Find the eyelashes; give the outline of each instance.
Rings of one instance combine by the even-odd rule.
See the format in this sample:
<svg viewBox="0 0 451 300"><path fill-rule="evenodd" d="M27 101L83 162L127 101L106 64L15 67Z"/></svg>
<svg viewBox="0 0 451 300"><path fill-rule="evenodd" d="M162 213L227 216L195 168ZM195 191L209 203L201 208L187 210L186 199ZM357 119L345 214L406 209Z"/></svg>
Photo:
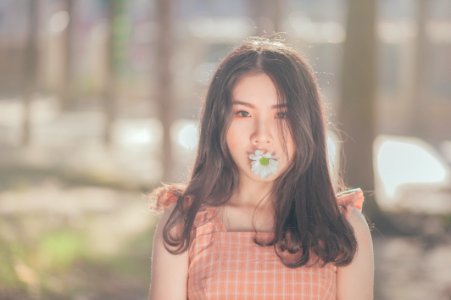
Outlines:
<svg viewBox="0 0 451 300"><path fill-rule="evenodd" d="M246 118L251 116L249 112L243 110L239 110L239 111L234 112L234 115L242 118Z"/></svg>
<svg viewBox="0 0 451 300"><path fill-rule="evenodd" d="M243 110L238 110L233 113L235 117L236 116L242 118L248 118L253 116L247 111ZM275 119L286 119L288 114L288 112L286 111L277 111L275 115Z"/></svg>

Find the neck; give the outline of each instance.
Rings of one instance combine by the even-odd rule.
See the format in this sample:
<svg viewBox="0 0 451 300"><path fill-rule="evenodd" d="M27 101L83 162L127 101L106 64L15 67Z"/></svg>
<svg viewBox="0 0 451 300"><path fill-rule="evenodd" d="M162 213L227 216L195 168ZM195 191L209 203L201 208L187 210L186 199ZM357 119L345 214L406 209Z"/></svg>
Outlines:
<svg viewBox="0 0 451 300"><path fill-rule="evenodd" d="M262 206L268 203L271 190L273 183L271 182L262 182L253 180L245 176L241 176L239 182L238 188L236 190L233 194L230 200L230 204L240 206L246 206L255 207L260 204Z"/></svg>

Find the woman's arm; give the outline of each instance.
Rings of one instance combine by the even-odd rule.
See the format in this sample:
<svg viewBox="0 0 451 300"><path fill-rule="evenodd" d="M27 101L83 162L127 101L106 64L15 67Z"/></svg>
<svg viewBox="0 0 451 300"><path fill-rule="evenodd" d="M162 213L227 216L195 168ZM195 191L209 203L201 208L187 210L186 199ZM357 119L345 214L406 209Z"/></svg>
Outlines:
<svg viewBox="0 0 451 300"><path fill-rule="evenodd" d="M154 236L151 270L151 282L150 287L149 300L187 300L187 285L188 263L188 251L175 255L168 252L164 245L163 234L163 229L173 208L172 206L171 209L167 209L158 223Z"/></svg>
<svg viewBox="0 0 451 300"><path fill-rule="evenodd" d="M348 221L352 225L357 242L357 251L352 262L348 266L338 267L337 272L337 300L369 300L373 299L374 271L374 259L372 239L368 225L365 219L361 213L355 209L353 207L347 216Z"/></svg>

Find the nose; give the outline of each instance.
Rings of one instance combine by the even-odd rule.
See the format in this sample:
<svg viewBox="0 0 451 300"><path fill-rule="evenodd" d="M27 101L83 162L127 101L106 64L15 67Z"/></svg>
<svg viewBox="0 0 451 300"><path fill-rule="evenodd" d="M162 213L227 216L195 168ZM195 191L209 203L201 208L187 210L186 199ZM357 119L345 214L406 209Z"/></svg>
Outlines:
<svg viewBox="0 0 451 300"><path fill-rule="evenodd" d="M254 146L259 147L270 145L272 142L272 136L270 127L268 123L266 122L259 122L259 123L256 127L251 139Z"/></svg>

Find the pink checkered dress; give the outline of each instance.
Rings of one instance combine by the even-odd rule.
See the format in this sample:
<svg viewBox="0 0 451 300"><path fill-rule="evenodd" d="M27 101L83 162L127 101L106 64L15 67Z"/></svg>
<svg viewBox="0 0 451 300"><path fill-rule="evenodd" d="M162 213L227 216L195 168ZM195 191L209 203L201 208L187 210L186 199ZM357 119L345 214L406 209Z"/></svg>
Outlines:
<svg viewBox="0 0 451 300"><path fill-rule="evenodd" d="M254 232L228 232L216 212L216 208L208 207L198 212L194 225L195 237L189 249L188 294L188 299L198 300L229 299L257 299L261 300L278 299L301 299L305 300L322 299L336 299L336 266L328 263L325 267L318 266L294 268L286 268L275 253L273 246L261 247L253 242ZM351 206L361 210L363 201L363 193L359 188L343 193L338 196L339 205L345 207L348 212ZM273 233L258 233L258 239L270 238Z"/></svg>

